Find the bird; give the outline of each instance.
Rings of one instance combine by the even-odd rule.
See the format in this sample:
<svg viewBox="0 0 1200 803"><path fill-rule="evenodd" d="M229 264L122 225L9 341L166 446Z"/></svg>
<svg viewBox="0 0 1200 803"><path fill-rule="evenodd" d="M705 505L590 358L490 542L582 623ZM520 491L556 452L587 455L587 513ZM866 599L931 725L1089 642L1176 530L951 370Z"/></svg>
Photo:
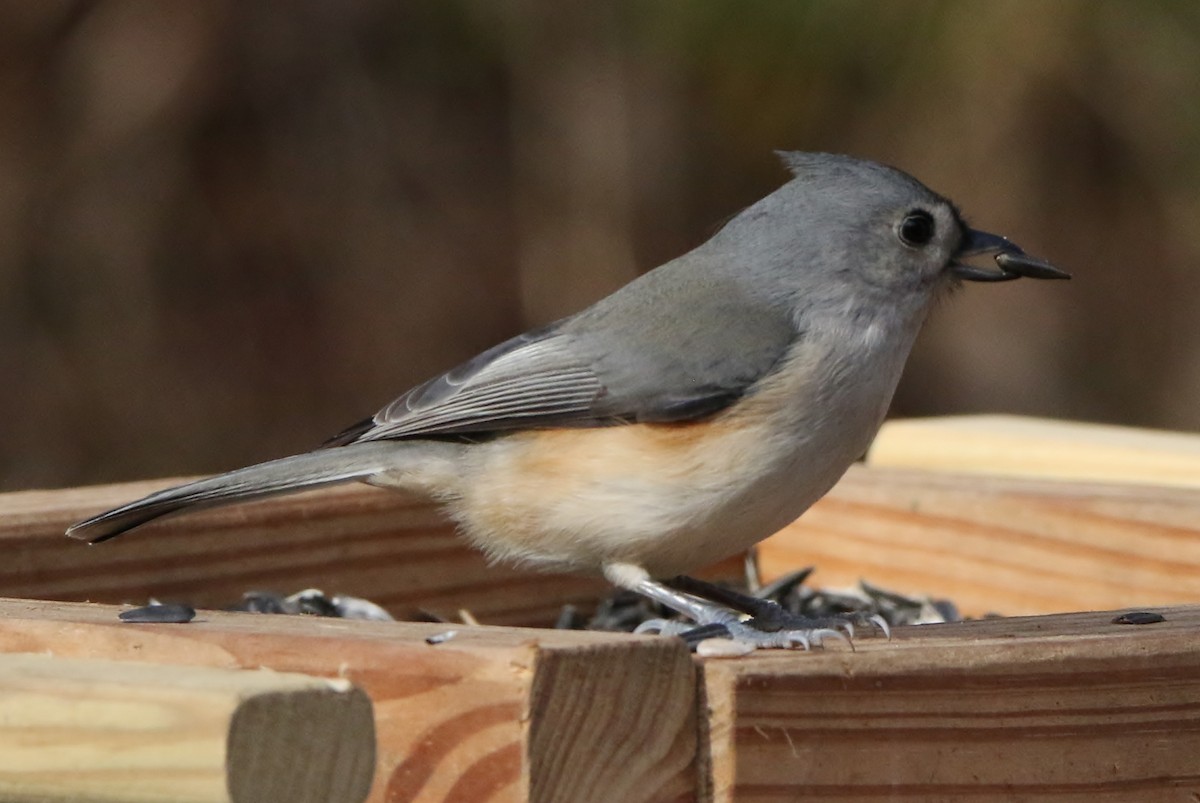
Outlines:
<svg viewBox="0 0 1200 803"><path fill-rule="evenodd" d="M781 614L767 628L696 592L681 591L663 581L746 550L793 521L826 493L866 451L884 419L917 334L934 305L962 283L1069 278L1069 274L1026 253L1006 237L971 228L953 203L897 168L851 156L823 153L777 152L792 176L776 190L732 217L705 243L637 278L578 313L509 339L410 390L314 450L172 487L71 525L67 535L93 544L109 539L161 516L352 481L426 495L445 507L467 540L492 560L548 571L597 574L755 647L808 647L839 628ZM992 255L994 268L970 261Z"/></svg>

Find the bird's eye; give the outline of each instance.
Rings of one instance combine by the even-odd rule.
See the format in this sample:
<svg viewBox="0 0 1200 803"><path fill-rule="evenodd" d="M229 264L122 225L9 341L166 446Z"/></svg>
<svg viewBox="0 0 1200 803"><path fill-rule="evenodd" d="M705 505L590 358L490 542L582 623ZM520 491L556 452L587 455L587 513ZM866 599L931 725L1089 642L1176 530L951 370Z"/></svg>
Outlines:
<svg viewBox="0 0 1200 803"><path fill-rule="evenodd" d="M925 245L933 238L935 226L933 218L927 211L917 209L911 212L904 217L897 226L897 235L907 245L917 247Z"/></svg>

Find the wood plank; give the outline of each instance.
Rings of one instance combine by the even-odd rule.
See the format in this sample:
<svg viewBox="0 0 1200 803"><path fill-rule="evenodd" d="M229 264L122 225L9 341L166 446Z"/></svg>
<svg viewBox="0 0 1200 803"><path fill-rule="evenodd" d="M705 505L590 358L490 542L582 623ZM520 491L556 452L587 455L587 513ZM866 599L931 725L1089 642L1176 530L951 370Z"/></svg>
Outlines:
<svg viewBox="0 0 1200 803"><path fill-rule="evenodd" d="M610 590L596 579L522 572L503 566L491 567L461 541L433 506L378 489L350 486L169 519L115 541L88 547L60 535L68 521L165 483L142 483L54 492L0 494L0 545L8 558L0 569L0 586L13 596L143 602L150 595L204 605L225 604L254 588L290 591L311 586L368 597L404 617L420 607L450 617L466 607L487 623L549 624L566 601L587 607ZM861 577L902 591L950 597L968 614L1019 614L1200 601L1200 490L975 477L857 466L803 518L760 546L761 564L767 578L813 563L819 568L814 580L824 586L851 586ZM736 558L708 575L737 577Z"/></svg>
<svg viewBox="0 0 1200 803"><path fill-rule="evenodd" d="M1016 800L1134 802L1194 799L1200 791L1200 607L1163 609L1167 622L1144 626L1112 625L1113 613L1089 613L899 628L893 641L860 638L856 652L836 648L808 653L762 653L740 660L706 660L702 666L711 722L708 728L715 801L898 800L993 802Z"/></svg>
<svg viewBox="0 0 1200 803"><path fill-rule="evenodd" d="M0 494L0 587L8 596L54 600L144 604L150 596L218 608L237 602L247 590L269 590L287 594L310 587L367 598L386 607L396 618L410 618L422 610L453 620L464 607L485 624L551 625L567 602L587 609L612 591L606 582L596 578L528 572L501 565L492 566L457 535L451 522L430 502L357 484L204 511L154 522L112 541L89 546L62 535L71 522L185 480L166 479L73 489ZM740 576L740 558L709 571L709 577Z"/></svg>
<svg viewBox="0 0 1200 803"><path fill-rule="evenodd" d="M371 705L365 694L345 681L319 679L296 674L61 658L44 655L0 654L0 801L60 800L165 803L228 803L363 801L371 785L375 761Z"/></svg>
<svg viewBox="0 0 1200 803"><path fill-rule="evenodd" d="M768 580L801 566L816 565L813 582L823 587L848 587L862 578L897 591L950 598L969 616L995 612L1012 615L1200 602L1200 491L1192 489L993 478L854 466L827 497L815 505L800 520L759 545L760 565Z"/></svg>
<svg viewBox="0 0 1200 803"><path fill-rule="evenodd" d="M1200 488L1200 434L1160 431L1117 426L1001 415L986 415L896 420L885 423L869 451L867 463L880 467L899 467L963 473L1098 482L1133 483Z"/></svg>
<svg viewBox="0 0 1200 803"><path fill-rule="evenodd" d="M21 492L0 495L0 544L9 558L0 569L0 587L11 596L45 599L144 603L150 596L187 601L197 606L220 607L236 602L244 592L261 589L289 593L311 587L369 598L403 619L423 610L451 619L464 607L487 623L553 623L564 601L591 602L606 588L601 580L520 572L506 567L492 567L456 535L453 525L431 503L358 484L204 511L154 522L111 542L89 546L65 537L62 530L72 521L184 480L163 480L65 490Z"/></svg>
<svg viewBox="0 0 1200 803"><path fill-rule="evenodd" d="M445 625L368 622L204 611L187 625L136 625L119 622L115 606L0 599L0 652L54 651L54 655L199 666L262 668L349 679L371 696L375 713L377 764L371 801L518 800L624 801L690 799L696 790L696 747L695 672L689 655L679 640L625 635L502 628L457 627L457 637L433 646L424 638L447 629Z"/></svg>

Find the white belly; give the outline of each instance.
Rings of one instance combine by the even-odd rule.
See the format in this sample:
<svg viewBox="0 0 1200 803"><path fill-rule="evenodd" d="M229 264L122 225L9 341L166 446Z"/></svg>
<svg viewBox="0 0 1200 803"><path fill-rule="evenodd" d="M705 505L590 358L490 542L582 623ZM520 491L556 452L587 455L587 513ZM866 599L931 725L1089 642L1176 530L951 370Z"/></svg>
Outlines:
<svg viewBox="0 0 1200 803"><path fill-rule="evenodd" d="M469 537L493 558L555 569L597 571L610 562L640 565L656 577L686 572L744 550L791 522L832 487L852 462L864 454L889 405L909 348L868 332L848 349L846 340L803 339L787 357L787 367L729 410L707 421L682 424L638 424L586 429L519 433L467 449L460 496L450 506Z"/></svg>

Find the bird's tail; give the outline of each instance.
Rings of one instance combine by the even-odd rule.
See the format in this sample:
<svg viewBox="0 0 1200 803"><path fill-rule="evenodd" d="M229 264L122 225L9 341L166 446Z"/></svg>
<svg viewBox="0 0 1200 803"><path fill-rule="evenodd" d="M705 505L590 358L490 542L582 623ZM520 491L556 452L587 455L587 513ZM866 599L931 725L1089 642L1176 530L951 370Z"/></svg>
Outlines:
<svg viewBox="0 0 1200 803"><path fill-rule="evenodd" d="M371 476L396 465L396 444L376 442L319 450L255 465L160 491L141 499L71 525L66 531L68 536L91 543L107 540L158 517L188 509L216 506L341 483Z"/></svg>

